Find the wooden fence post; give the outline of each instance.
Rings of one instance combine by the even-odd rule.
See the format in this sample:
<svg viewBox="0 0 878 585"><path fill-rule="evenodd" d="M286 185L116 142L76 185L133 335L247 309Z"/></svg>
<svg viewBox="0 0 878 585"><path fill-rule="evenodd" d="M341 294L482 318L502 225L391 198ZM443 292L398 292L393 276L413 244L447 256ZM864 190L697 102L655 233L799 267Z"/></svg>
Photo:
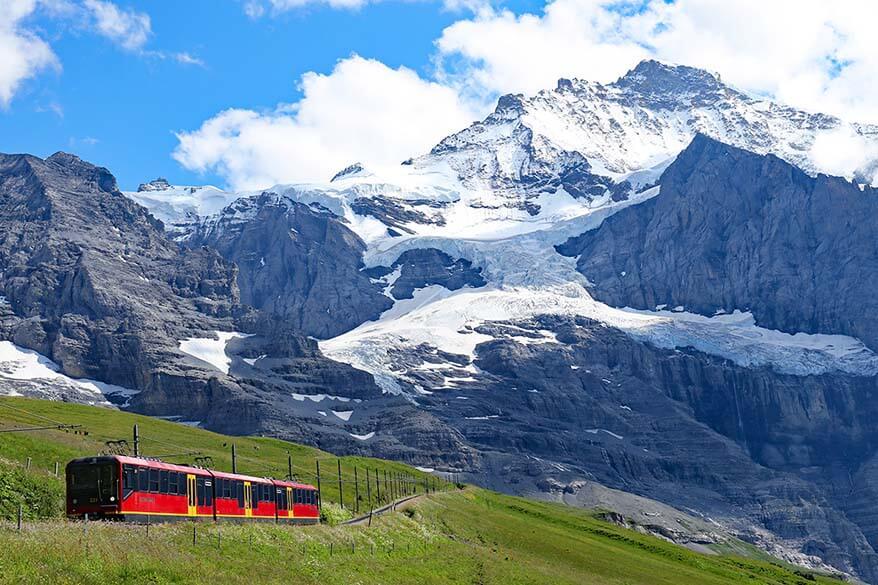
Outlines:
<svg viewBox="0 0 878 585"><path fill-rule="evenodd" d="M355 493L355 513L359 514L359 494L358 471L356 465L354 468Z"/></svg>

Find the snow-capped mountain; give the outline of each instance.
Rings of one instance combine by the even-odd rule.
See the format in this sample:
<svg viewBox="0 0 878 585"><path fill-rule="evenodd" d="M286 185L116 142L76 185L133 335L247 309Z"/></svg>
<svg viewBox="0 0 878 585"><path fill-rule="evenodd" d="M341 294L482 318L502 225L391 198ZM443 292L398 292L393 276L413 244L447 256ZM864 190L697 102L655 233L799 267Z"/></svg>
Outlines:
<svg viewBox="0 0 878 585"><path fill-rule="evenodd" d="M166 231L176 237L189 232L198 219L217 213L241 195L224 191L212 186L173 186L165 179L160 177L149 182L139 185L137 191L124 193L130 198L147 208L158 219L164 223Z"/></svg>
<svg viewBox="0 0 878 585"><path fill-rule="evenodd" d="M814 176L825 169L816 148L825 133L851 134L867 145L878 143L878 129L801 111L743 94L708 72L649 61L609 85L570 79L532 97L503 96L494 113L393 169L345 168L326 183L282 185L261 192L238 193L152 181L129 195L165 223L165 231L138 206L120 201L109 173L62 154L47 160L0 158L0 187L21 199L40 193L19 193L20 176L51 185L45 205L66 211L72 219L26 241L0 234L0 292L11 300L0 314L0 338L53 357L66 374L110 377L135 391L130 407L153 414L176 415L223 431L275 434L341 451L378 454L464 474L492 487L577 503L584 481L594 481L692 510L798 562L825 562L878 582L878 526L876 508L878 355L872 323L872 282L877 234L869 160L843 178ZM19 208L0 203L0 223L11 235L28 230ZM110 245L79 220L91 213L122 230ZM73 292L59 301L46 281ZM29 267L54 259L45 276ZM49 249L34 250L47 237Z"/></svg>
<svg viewBox="0 0 878 585"><path fill-rule="evenodd" d="M655 61L645 61L617 81L606 85L591 81L561 79L555 89L542 91L534 96L508 95L501 97L494 114L443 140L428 154L412 163L429 167L442 160L468 183L496 187L546 182L550 177L563 182L563 173L585 168L595 174L617 182L627 180L637 184L654 181L658 173L699 133L762 154L771 153L809 172L827 172L811 154L819 133L843 130L878 145L878 126L851 124L823 114L811 114L767 100L752 97L725 84L712 73L684 66L671 66ZM873 163L850 171L850 177L867 175L871 183L876 170Z"/></svg>

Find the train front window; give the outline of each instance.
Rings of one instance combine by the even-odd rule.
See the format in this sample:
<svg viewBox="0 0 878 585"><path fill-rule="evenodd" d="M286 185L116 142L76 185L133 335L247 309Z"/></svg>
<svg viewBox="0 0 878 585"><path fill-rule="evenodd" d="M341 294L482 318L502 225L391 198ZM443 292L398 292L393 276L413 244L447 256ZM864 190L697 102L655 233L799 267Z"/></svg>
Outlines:
<svg viewBox="0 0 878 585"><path fill-rule="evenodd" d="M118 476L116 466L110 462L106 464L84 465L77 465L69 468L67 480L67 489L69 496L83 503L95 503L108 504L116 501Z"/></svg>

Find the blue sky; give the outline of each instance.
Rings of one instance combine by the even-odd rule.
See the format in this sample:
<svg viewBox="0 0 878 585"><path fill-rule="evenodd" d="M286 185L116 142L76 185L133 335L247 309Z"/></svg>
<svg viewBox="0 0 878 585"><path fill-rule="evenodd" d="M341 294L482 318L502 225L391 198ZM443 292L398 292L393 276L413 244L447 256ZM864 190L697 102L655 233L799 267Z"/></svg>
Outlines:
<svg viewBox="0 0 878 585"><path fill-rule="evenodd" d="M878 36L874 32L878 3L869 0L829 3L819 0L588 0L239 0L0 0L0 152L29 152L43 157L63 149L110 168L125 190L161 174L177 184L214 184L239 189L264 188L280 182L324 180L351 162L387 166L426 151L440 139L488 113L499 93L532 92L554 87L559 76L610 82L646 57L710 69L738 87L806 109L878 123Z"/></svg>
<svg viewBox="0 0 878 585"><path fill-rule="evenodd" d="M63 22L38 13L33 18L34 27L45 30L62 68L29 80L5 111L0 109L0 152L26 152L45 157L58 150L70 151L111 169L124 189L161 174L183 184L207 182L222 184L224 180L211 172L200 174L185 169L170 157L177 142L173 131L192 129L217 112L232 106L259 110L299 99L298 78L307 71L330 72L337 61L354 53L379 60L392 67L405 66L430 76L433 41L458 15L434 3L381 3L354 10L339 10L324 6L313 6L268 18L248 19L237 1L189 0L182 2L134 2L118 4L149 13L153 33L143 50L187 53L203 61L203 67L124 50L111 41L85 31L62 32Z"/></svg>

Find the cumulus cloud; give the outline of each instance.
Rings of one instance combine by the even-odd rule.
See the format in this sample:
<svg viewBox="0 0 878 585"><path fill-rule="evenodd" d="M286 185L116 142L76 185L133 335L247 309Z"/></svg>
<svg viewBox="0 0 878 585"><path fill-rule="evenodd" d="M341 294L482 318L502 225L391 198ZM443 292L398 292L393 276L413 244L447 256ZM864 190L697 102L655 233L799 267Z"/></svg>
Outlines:
<svg viewBox="0 0 878 585"><path fill-rule="evenodd" d="M107 0L84 0L84 6L91 14L94 20L95 31L128 50L139 50L145 45L151 34L151 20L149 15L129 9L124 9Z"/></svg>
<svg viewBox="0 0 878 585"><path fill-rule="evenodd" d="M343 167L358 161L373 167L397 164L409 156L426 151L447 134L469 123L476 113L453 89L421 78L415 71L404 68L392 69L377 61L354 56L339 62L330 74L306 73L301 80L302 100L293 104L283 104L270 112L235 109L227 110L208 120L197 130L178 133L179 144L173 157L187 168L200 171L214 170L222 175L237 189L257 189L284 182L326 180Z"/></svg>
<svg viewBox="0 0 878 585"><path fill-rule="evenodd" d="M36 8L36 0L3 0L0 4L0 106L7 107L23 82L48 68L59 66L57 58L48 44L22 23Z"/></svg>
<svg viewBox="0 0 878 585"><path fill-rule="evenodd" d="M458 21L445 29L437 42L440 66L448 82L482 94L516 92L532 93L550 87L561 77L576 77L609 82L642 59L650 55L649 51L632 40L625 32L627 17L609 9L611 2L604 0L559 0L546 6L542 15L527 14L516 15L508 11L484 10L471 19Z"/></svg>
<svg viewBox="0 0 878 585"><path fill-rule="evenodd" d="M488 92L533 91L551 86L556 78L576 76L606 82L622 74L638 60L647 55L667 61L696 66L719 72L726 81L752 92L764 94L799 107L867 121L878 121L878 40L873 27L878 18L878 3L868 0L845 0L831 3L820 0L673 0L554 0L539 14L514 15L506 11L486 11L448 27L437 42L440 58L452 81Z"/></svg>

